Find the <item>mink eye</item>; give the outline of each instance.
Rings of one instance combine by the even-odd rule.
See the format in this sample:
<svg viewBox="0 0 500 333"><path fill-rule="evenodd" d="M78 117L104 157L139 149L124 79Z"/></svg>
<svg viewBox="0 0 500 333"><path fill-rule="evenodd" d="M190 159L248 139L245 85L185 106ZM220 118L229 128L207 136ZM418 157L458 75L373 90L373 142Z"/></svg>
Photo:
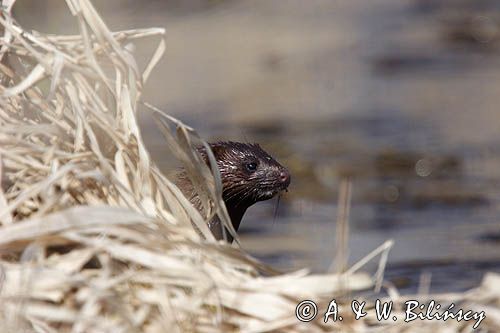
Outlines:
<svg viewBox="0 0 500 333"><path fill-rule="evenodd" d="M246 165L245 165L247 170L250 171L255 171L257 168L257 163L253 162L249 162L251 163L246 163Z"/></svg>

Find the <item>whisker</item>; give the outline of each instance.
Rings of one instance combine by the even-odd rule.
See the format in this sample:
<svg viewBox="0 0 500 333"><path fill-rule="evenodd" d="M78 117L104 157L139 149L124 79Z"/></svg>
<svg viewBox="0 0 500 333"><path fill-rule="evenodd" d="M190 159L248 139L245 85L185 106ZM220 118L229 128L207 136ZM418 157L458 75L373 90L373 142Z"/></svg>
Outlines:
<svg viewBox="0 0 500 333"><path fill-rule="evenodd" d="M281 194L277 196L276 204L275 207L273 217L273 219L272 227L273 229L277 218L279 205L280 203L281 198Z"/></svg>

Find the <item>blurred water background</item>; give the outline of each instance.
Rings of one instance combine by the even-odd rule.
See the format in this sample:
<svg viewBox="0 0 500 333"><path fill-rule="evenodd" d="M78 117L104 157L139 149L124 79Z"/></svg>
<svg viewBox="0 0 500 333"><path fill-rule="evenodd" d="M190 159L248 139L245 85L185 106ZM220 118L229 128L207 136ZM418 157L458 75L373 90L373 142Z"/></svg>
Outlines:
<svg viewBox="0 0 500 333"><path fill-rule="evenodd" d="M462 290L475 286L486 271L500 271L500 109L500 2L495 0L357 0L351 1L251 0L94 0L95 5L113 30L154 26L165 27L167 32L166 54L146 85L144 99L193 126L208 140L256 141L292 171L292 183L288 193L282 196L278 208L275 201L256 204L246 213L241 229L243 247L255 256L286 271L307 267L316 272L328 270L335 255L335 225L339 181L346 176L352 180L353 192L350 221L349 262L353 263L390 238L395 240L385 277L404 292L416 291L423 274L431 279L431 290L441 292ZM62 1L23 0L16 3L15 12L23 25L49 33L77 33L78 29ZM168 172L173 165L161 135L146 110L141 116L143 132L154 159ZM143 67L155 43L134 44L134 52ZM366 269L374 271L374 263Z"/></svg>

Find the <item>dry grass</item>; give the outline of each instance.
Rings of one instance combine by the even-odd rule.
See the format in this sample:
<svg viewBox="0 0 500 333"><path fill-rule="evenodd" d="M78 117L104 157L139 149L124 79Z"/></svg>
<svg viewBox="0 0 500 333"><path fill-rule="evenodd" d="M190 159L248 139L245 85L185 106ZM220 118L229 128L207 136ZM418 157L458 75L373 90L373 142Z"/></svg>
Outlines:
<svg viewBox="0 0 500 333"><path fill-rule="evenodd" d="M10 15L10 7L15 1L4 1L0 24L5 28L0 50L0 174L2 182L0 189L0 332L165 332L278 331L287 332L360 331L402 332L413 327L432 327L437 332L452 332L457 327L469 327L471 323L441 322L407 324L377 323L372 319L323 324L320 319L311 323L300 323L295 317L295 305L305 297L324 305L333 297L381 284L384 265L391 242L386 243L354 267L338 274L308 275L305 270L281 275L234 247L215 242L204 222L217 213L227 222L227 214L220 198L220 183L194 152L193 145L203 143L194 131L152 107L140 102L142 86L165 49L164 30L159 28L110 32L88 0L67 0L68 6L79 24L81 34L74 36L57 36L25 31ZM206 208L207 216L203 216L189 204L177 188L151 161L142 141L136 118L139 107L155 113L171 151L190 173ZM482 288L463 294L441 296L447 299L487 308L496 316L481 325L496 333L500 317L498 277L491 275ZM140 72L128 47L136 39L156 36L160 42L144 71ZM373 278L357 272L365 262L382 253L380 270ZM394 300L399 297L394 289L388 288ZM205 240L193 228L193 223L201 230ZM344 271L345 261L338 266Z"/></svg>

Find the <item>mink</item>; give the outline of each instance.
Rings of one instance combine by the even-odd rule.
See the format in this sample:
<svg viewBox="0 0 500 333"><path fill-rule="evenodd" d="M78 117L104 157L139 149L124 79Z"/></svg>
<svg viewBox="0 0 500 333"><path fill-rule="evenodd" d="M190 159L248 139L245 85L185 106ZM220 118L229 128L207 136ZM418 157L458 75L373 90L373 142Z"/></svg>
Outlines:
<svg viewBox="0 0 500 333"><path fill-rule="evenodd" d="M234 229L238 230L243 216L247 209L257 202L270 199L288 189L291 178L289 171L272 157L257 144L253 144L229 141L223 142L210 143L209 146L213 153L220 173L222 185L222 197L225 204ZM197 209L201 211L201 206L199 198L185 172L181 172L176 180L178 186ZM217 216L207 223L216 240L223 239L222 224ZM209 164L207 153L204 148L198 148L199 152L207 165ZM227 240L231 243L233 239L226 229Z"/></svg>

